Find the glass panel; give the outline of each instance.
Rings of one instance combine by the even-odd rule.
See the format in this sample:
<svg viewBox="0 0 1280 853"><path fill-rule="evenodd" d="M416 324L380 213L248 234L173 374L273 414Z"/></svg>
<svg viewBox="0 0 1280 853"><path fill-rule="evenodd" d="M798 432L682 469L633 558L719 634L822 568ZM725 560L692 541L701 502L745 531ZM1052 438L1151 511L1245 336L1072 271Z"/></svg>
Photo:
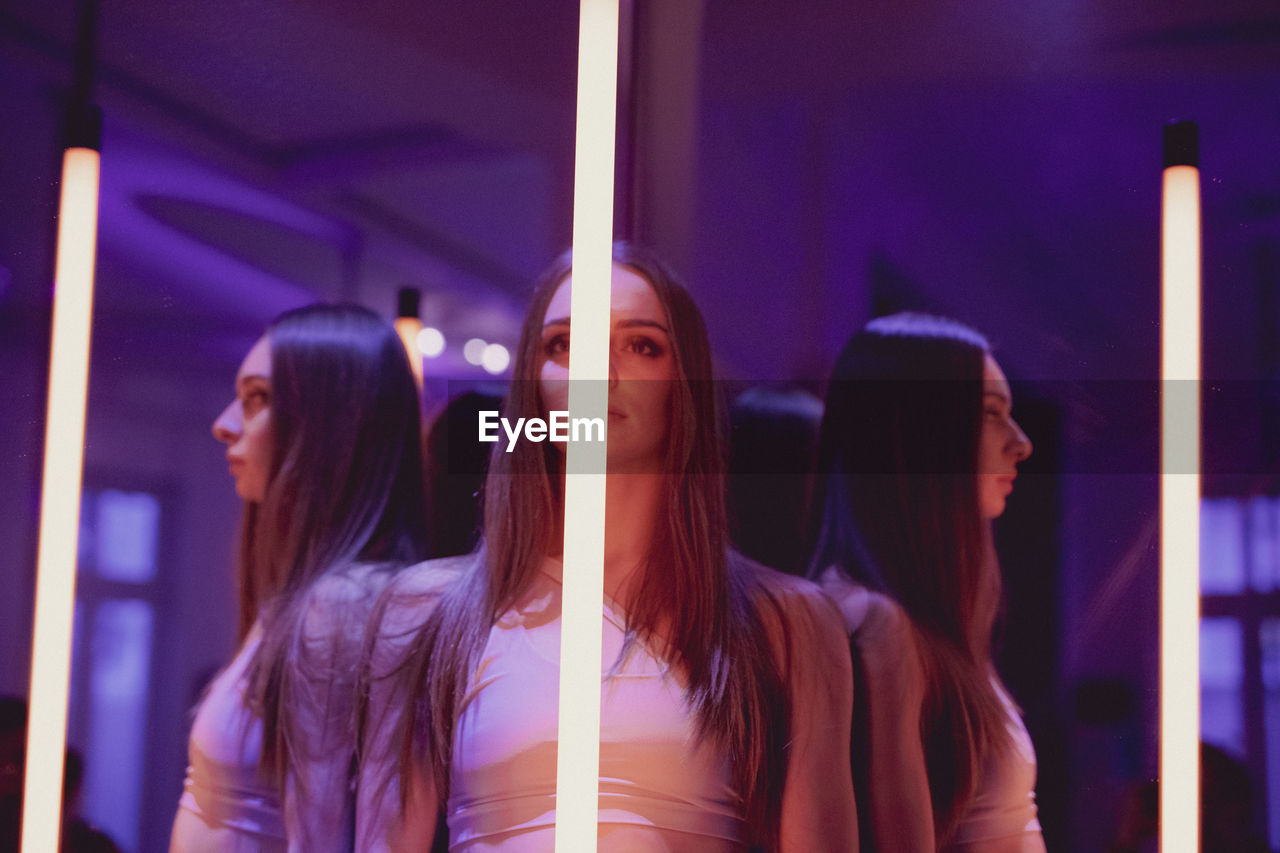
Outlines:
<svg viewBox="0 0 1280 853"><path fill-rule="evenodd" d="M1244 554L1244 516L1241 502L1233 499L1204 499L1200 504L1200 528L1201 590L1203 594L1235 594L1243 591L1245 579Z"/></svg>
<svg viewBox="0 0 1280 853"><path fill-rule="evenodd" d="M87 652L87 645L83 641L85 626L87 605L77 597L73 611L72 654L68 701L68 727L67 731L68 745L77 748L85 742L83 705L86 686L86 673L91 665Z"/></svg>
<svg viewBox="0 0 1280 853"><path fill-rule="evenodd" d="M97 497L95 558L99 574L107 579L139 583L151 581L155 577L156 545L160 506L154 496L144 493L128 493L106 489Z"/></svg>
<svg viewBox="0 0 1280 853"><path fill-rule="evenodd" d="M1263 621L1260 636L1262 659L1262 671L1265 695L1266 781L1267 800L1266 804L1271 848L1280 848L1280 619L1270 618Z"/></svg>
<svg viewBox="0 0 1280 853"><path fill-rule="evenodd" d="M78 526L77 551L77 574L91 575L96 574L96 567L94 563L94 537L96 494L85 489L81 495L80 514Z"/></svg>
<svg viewBox="0 0 1280 853"><path fill-rule="evenodd" d="M1242 706L1243 656L1242 628L1237 620L1226 618L1208 618L1200 622L1201 738L1234 754L1244 754L1243 710Z"/></svg>
<svg viewBox="0 0 1280 853"><path fill-rule="evenodd" d="M90 733L85 757L83 812L87 819L100 826L125 850L138 849L139 821L149 685L153 616L150 604L140 600L124 599L103 602L98 608L91 643L92 673L90 677Z"/></svg>
<svg viewBox="0 0 1280 853"><path fill-rule="evenodd" d="M1264 593L1280 588L1280 540L1280 499L1269 497L1255 497L1248 502L1248 512L1250 581L1253 590Z"/></svg>
<svg viewBox="0 0 1280 853"><path fill-rule="evenodd" d="M1260 636L1262 655L1262 678L1264 689L1268 691L1280 691L1280 619L1274 618L1263 619L1261 627Z"/></svg>

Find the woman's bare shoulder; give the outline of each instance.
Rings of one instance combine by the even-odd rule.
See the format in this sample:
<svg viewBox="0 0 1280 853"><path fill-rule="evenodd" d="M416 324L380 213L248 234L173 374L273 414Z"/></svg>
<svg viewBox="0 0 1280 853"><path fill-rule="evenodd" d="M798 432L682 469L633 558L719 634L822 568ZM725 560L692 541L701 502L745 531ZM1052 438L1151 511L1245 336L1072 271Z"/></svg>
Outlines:
<svg viewBox="0 0 1280 853"><path fill-rule="evenodd" d="M305 591L301 609L306 635L329 634L339 629L349 632L355 624L363 625L379 603L389 598L407 604L411 601L419 603L438 598L462 574L464 558L445 558L399 567L382 564L357 564L328 571L316 579Z"/></svg>
<svg viewBox="0 0 1280 853"><path fill-rule="evenodd" d="M478 557L474 554L468 554L428 560L406 567L397 572L388 588L393 595L438 597L442 595L473 566Z"/></svg>
<svg viewBox="0 0 1280 853"><path fill-rule="evenodd" d="M387 577L386 573L366 564L333 569L318 577L299 594L298 605L301 650L308 659L348 661L358 655L365 626L372 608Z"/></svg>
<svg viewBox="0 0 1280 853"><path fill-rule="evenodd" d="M737 571L747 571L753 579L757 595L767 597L774 600L785 609L816 607L822 610L828 609L831 603L828 597L819 585L805 578L780 571L757 562L733 551L729 560L736 564Z"/></svg>
<svg viewBox="0 0 1280 853"><path fill-rule="evenodd" d="M917 637L910 618L905 609L891 596L871 589L853 580L836 566L826 568L819 579L819 583L836 604L844 620L845 626L866 665L890 668L905 667L904 673L919 672Z"/></svg>
<svg viewBox="0 0 1280 853"><path fill-rule="evenodd" d="M382 592L376 613L380 634L386 637L414 631L424 623L444 596L466 573L476 559L475 554L424 561L404 568L397 572Z"/></svg>
<svg viewBox="0 0 1280 853"><path fill-rule="evenodd" d="M757 610L770 634L786 636L791 646L816 644L824 648L831 647L843 650L846 646L846 637L840 613L831 599L818 584L803 578L776 570L735 554L730 558L737 563L736 570L750 572L753 580Z"/></svg>

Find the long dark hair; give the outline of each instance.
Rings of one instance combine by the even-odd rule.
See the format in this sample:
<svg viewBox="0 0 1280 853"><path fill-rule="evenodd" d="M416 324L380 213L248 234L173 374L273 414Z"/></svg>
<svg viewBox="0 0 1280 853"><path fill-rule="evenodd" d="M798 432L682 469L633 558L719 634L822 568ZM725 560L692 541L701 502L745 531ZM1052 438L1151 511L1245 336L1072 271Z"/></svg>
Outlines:
<svg viewBox="0 0 1280 853"><path fill-rule="evenodd" d="M938 845L945 845L974 794L983 758L1007 745L1004 710L991 661L991 637L1000 602L1000 579L991 544L990 526L980 515L977 486L978 455L982 421L983 365L990 346L978 332L953 320L906 312L872 321L848 342L833 370L821 429L814 492L812 577L832 565L872 590L889 595L906 610L918 639L928 683L922 725Z"/></svg>
<svg viewBox="0 0 1280 853"><path fill-rule="evenodd" d="M299 653L301 628L319 580L340 574L354 582L357 565L376 564L375 576L422 558L427 550L419 403L406 352L390 325L369 309L351 305L312 305L281 314L266 329L271 358L270 405L272 448L264 499L247 505L241 539L239 575L240 638L260 619L263 637L250 666L247 703L263 720L262 770L280 785L300 743L288 710L293 695L314 674L297 672L307 657ZM331 631L362 630L365 616L359 606L344 609L331 600L324 602L335 618ZM351 605L369 603L373 591L351 595Z"/></svg>
<svg viewBox="0 0 1280 853"><path fill-rule="evenodd" d="M721 405L713 382L709 342L702 317L686 290L655 257L628 244L616 244L612 260L638 273L651 285L666 314L679 380L673 383L663 505L647 563L628 606L628 638L651 639L688 678L688 704L697 717L699 734L721 745L729 755L751 833L771 848L776 839L785 769L789 712L779 663L773 654L760 610L767 604L750 563L729 557L721 443ZM445 596L418 637L408 672L408 712L403 717L414 728L402 735L402 758L408 763L428 750L441 797L448 798L453 733L462 695L493 624L527 590L546 554L561 501L558 451L549 443L519 442L510 453L494 449L484 491L483 541L468 572ZM546 416L537 378L541 362L541 330L547 305L572 266L566 252L540 278L525 319L504 414L508 419Z"/></svg>

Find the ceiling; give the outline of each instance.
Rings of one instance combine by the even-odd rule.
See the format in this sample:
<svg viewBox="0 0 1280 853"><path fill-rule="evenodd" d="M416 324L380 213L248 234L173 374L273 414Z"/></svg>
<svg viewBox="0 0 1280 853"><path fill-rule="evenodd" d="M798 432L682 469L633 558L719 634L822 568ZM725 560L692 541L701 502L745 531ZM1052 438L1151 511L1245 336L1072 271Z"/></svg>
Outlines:
<svg viewBox="0 0 1280 853"><path fill-rule="evenodd" d="M576 12L569 4L506 4L502 16L490 16L471 3L268 3L132 2L100 4L95 99L105 113L98 315L103 322L149 323L160 294L190 319L258 327L281 309L317 298L358 299L390 312L396 288L410 284L424 289L424 318L465 336L511 337L527 282L565 240L570 219ZM45 84L50 99L64 96L70 82L75 3L19 1L0 12L0 52L8 66ZM150 326L174 326L172 309Z"/></svg>
<svg viewBox="0 0 1280 853"><path fill-rule="evenodd" d="M317 298L356 298L390 312L397 287L424 289L423 316L451 336L513 341L528 282L570 237L577 5L569 0L306 2L132 0L100 4L96 98L106 112L102 209L100 317L151 330L159 353L166 333L180 346L183 328L255 329L280 309ZM1245 249L1260 231L1280 237L1280 175L1273 164L1280 124L1280 12L1261 0L1201 3L1005 0L974 6L912 0L858 4L824 0L784 5L768 0L707 0L699 7L698 103L707 116L698 167L716 179L715 115L800 101L819 104L849 142L820 153L833 173L862 158L881 182L882 202L847 223L871 235L886 220L914 238L930 222L932 254L893 234L851 243L865 279L893 269L937 309L964 314L964 301L947 278L958 253L972 253L968 275L1000 262L1013 271L1063 264L1082 285L1069 294L1030 289L1013 274L982 296L996 311L991 322L1016 349L1046 351L1034 369L1054 373L1053 342L1021 332L1066 321L1061 337L1098 322L1113 340L1149 305L1085 280L1094 256L1053 243L1095 247L1151 205L1148 193L1108 194L1123 177L1108 165L1134 155L1133 140L1190 106L1206 126L1207 178L1223 184L1207 217L1249 223L1250 233L1225 235ZM69 87L76 4L70 0L11 0L0 13L0 62L56 102ZM732 263L716 256L713 218L696 225L708 259L693 270ZM1137 274L1141 264L1118 256L1102 279ZM661 62L670 46L660 36L636 49ZM731 342L727 358L753 365L747 346ZM227 360L243 349L243 334L223 337ZM1064 361L1079 360L1078 347L1062 343ZM953 130L964 123L982 131L968 137ZM969 215L976 197L986 206L981 217ZM867 177L845 176L862 193ZM1014 251L1007 234L1027 235ZM454 358L440 370L468 369Z"/></svg>

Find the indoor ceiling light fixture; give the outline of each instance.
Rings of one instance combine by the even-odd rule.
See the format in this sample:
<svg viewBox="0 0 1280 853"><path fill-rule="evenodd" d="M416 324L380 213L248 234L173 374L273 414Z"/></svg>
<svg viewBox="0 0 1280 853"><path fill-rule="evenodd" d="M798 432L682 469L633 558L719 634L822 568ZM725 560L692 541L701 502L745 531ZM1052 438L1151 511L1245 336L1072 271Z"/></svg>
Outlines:
<svg viewBox="0 0 1280 853"><path fill-rule="evenodd" d="M399 290L397 302L397 316L393 325L406 351L417 389L421 395L423 388L423 376L422 355L419 349L418 340L423 325L419 317L420 293L416 288L404 287Z"/></svg>

